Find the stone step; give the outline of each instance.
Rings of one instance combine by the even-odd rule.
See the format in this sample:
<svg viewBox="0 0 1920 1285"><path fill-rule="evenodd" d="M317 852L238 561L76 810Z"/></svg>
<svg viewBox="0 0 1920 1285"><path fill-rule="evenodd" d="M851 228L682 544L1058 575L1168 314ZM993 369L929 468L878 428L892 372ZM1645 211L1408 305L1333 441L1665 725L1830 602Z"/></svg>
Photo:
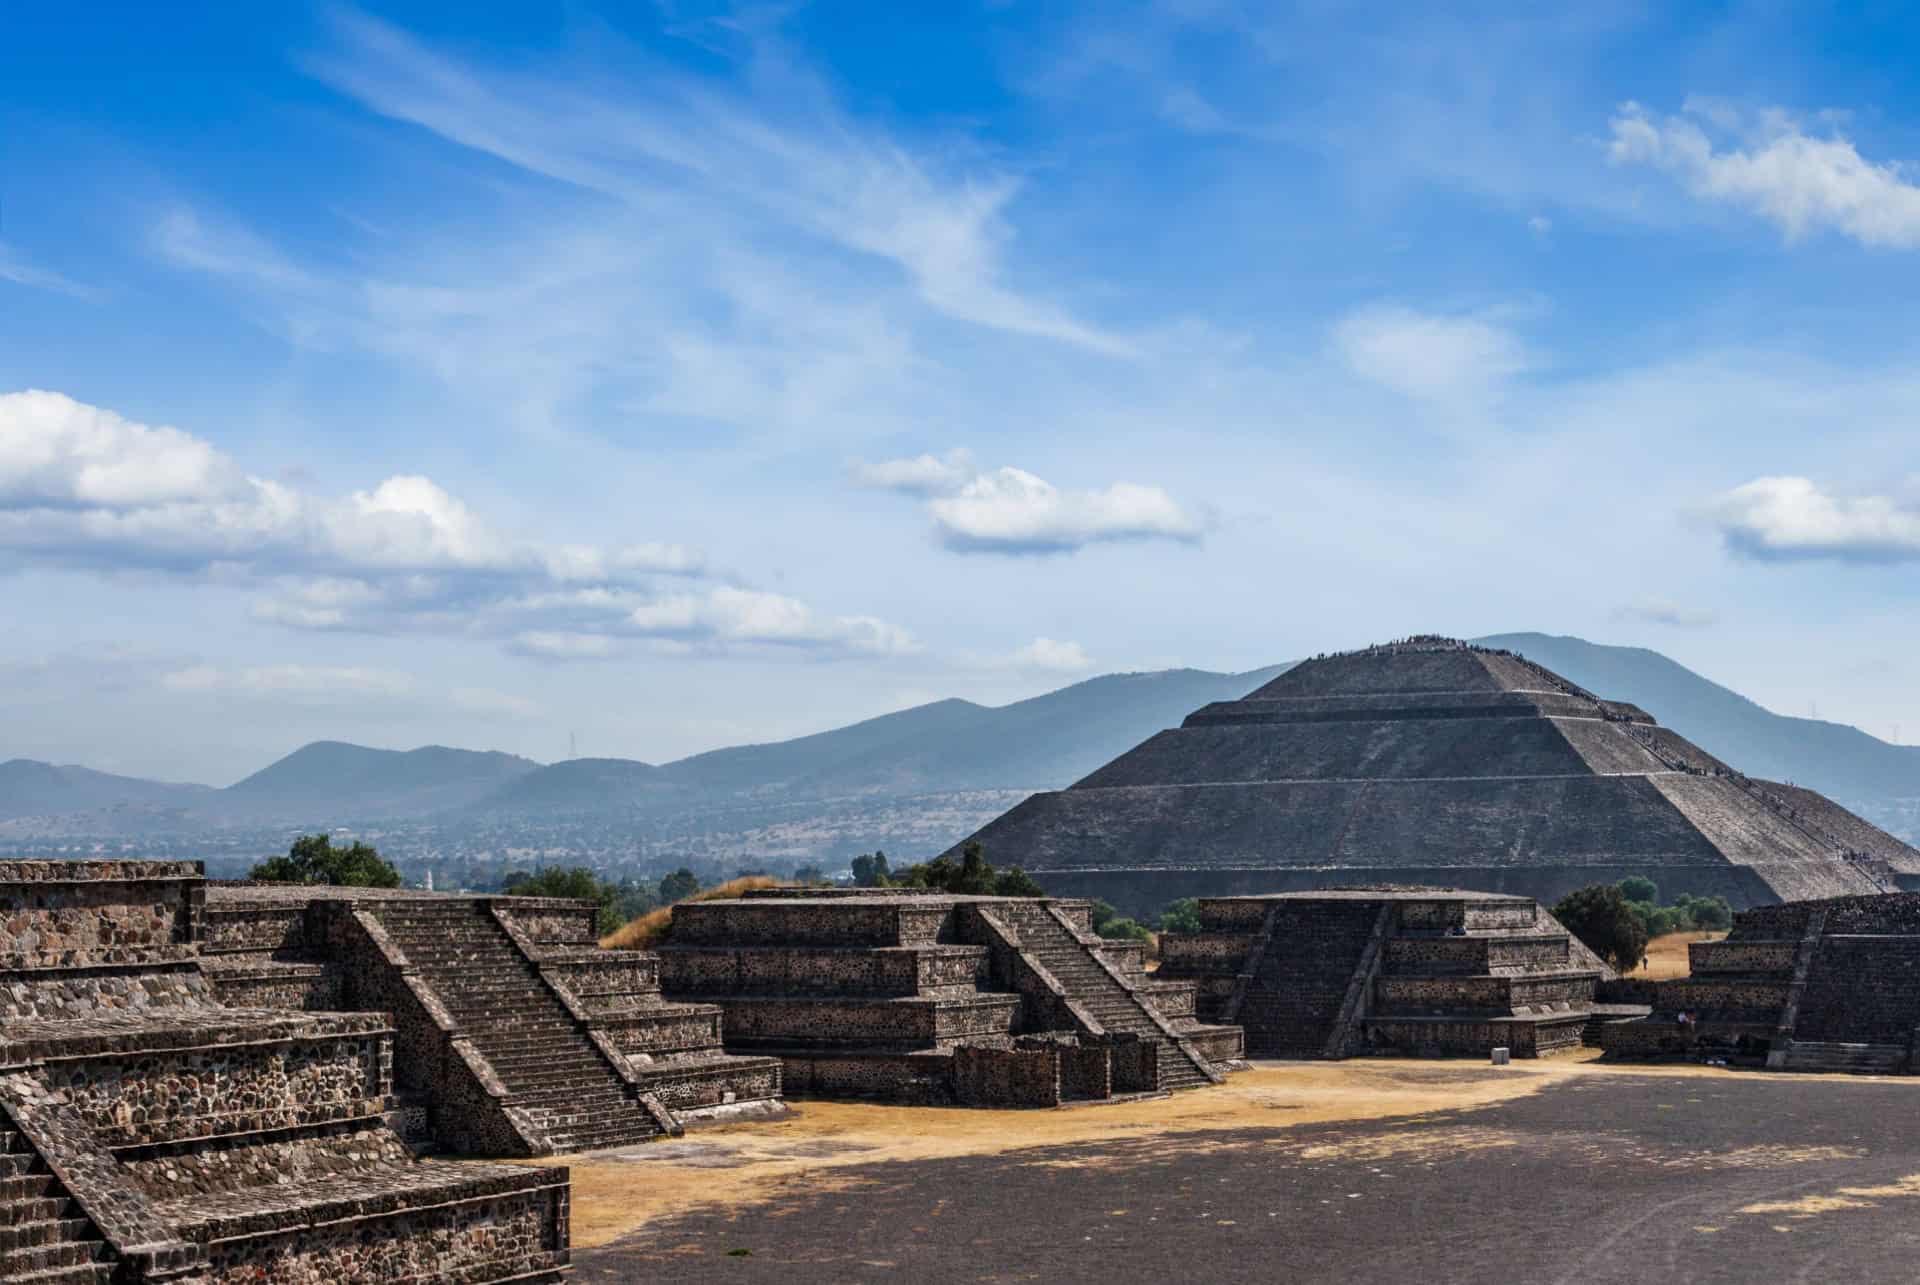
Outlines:
<svg viewBox="0 0 1920 1285"><path fill-rule="evenodd" d="M43 1220L27 1221L10 1225L0 1225L0 1252L56 1245L82 1239L90 1229L90 1224L86 1218L64 1218L50 1217Z"/></svg>
<svg viewBox="0 0 1920 1285"><path fill-rule="evenodd" d="M0 1154L0 1177L14 1177L28 1174L36 1167L37 1157L32 1153L17 1153Z"/></svg>
<svg viewBox="0 0 1920 1285"><path fill-rule="evenodd" d="M68 1213L71 1202L64 1193L24 1195L0 1203L0 1229L30 1224L57 1221ZM46 1181L49 1189L53 1186L50 1175Z"/></svg>
<svg viewBox="0 0 1920 1285"><path fill-rule="evenodd" d="M112 1279L114 1265L108 1261L109 1251L104 1242L97 1240L71 1240L66 1242L0 1252L0 1280L13 1285L23 1285L28 1281L103 1281ZM68 1274L94 1268L105 1268L105 1274Z"/></svg>
<svg viewBox="0 0 1920 1285"><path fill-rule="evenodd" d="M55 1179L48 1173L0 1177L0 1202L10 1203L44 1197L55 1189Z"/></svg>
<svg viewBox="0 0 1920 1285"><path fill-rule="evenodd" d="M115 1263L104 1261L87 1261L75 1265L50 1268L44 1271L35 1271L22 1275L7 1274L4 1279L12 1285L111 1285L117 1270Z"/></svg>

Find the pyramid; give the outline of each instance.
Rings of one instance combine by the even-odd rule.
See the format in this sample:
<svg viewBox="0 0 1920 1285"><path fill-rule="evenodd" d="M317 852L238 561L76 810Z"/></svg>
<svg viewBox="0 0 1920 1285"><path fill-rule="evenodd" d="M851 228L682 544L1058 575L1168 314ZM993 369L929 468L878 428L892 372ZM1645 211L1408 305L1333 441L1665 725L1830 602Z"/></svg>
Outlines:
<svg viewBox="0 0 1920 1285"><path fill-rule="evenodd" d="M1894 890L1894 867L1920 869L1920 853L1817 794L1744 776L1629 704L1602 699L1517 654L1433 636L1307 660L1242 699L1207 705L1066 789L1033 796L973 835L996 864L1021 864L1056 895L1099 896L1128 913L1151 914L1176 897L1271 893L1359 883L1425 884L1528 896L1548 904L1577 887L1641 874L1654 880L1664 900L1682 893L1724 896L1735 906Z"/></svg>

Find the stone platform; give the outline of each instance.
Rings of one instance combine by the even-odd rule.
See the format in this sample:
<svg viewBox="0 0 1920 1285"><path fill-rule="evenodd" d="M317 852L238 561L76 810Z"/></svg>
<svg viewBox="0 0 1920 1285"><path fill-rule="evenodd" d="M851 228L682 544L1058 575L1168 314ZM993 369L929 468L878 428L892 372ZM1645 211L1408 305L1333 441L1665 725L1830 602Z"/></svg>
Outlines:
<svg viewBox="0 0 1920 1285"><path fill-rule="evenodd" d="M568 1181L564 1169L445 1165L417 1160L395 1129L395 1026L384 1013L303 1012L223 1005L199 960L206 919L200 867L184 862L0 862L0 1279L27 1282L142 1281L221 1282L558 1281L568 1262Z"/></svg>
<svg viewBox="0 0 1920 1285"><path fill-rule="evenodd" d="M1689 945L1690 976L1656 983L1651 1015L1641 1021L1611 1024L1601 1032L1608 1056L1622 1059L1709 1058L1762 1063L1770 1069L1888 1074L1915 1072L1916 1032L1920 1032L1920 894L1900 893L1797 902L1737 912L1727 939Z"/></svg>
<svg viewBox="0 0 1920 1285"><path fill-rule="evenodd" d="M1609 974L1602 964L1529 898L1430 888L1377 887L1200 900L1201 933L1162 935L1160 977L1193 984L1201 1016L1244 1027L1249 1054L1270 1057L1341 1058L1365 1053L1482 1056L1501 1046L1517 1057L1534 1057L1578 1048L1589 1021L1596 983Z"/></svg>
<svg viewBox="0 0 1920 1285"><path fill-rule="evenodd" d="M892 893L773 891L676 907L671 937L659 950L662 986L670 997L720 1006L728 1050L779 1057L788 1093L937 1103L1049 1106L1215 1083L1242 1055L1240 1031L1196 1019L1192 986L1149 981L1138 945L1105 942L1092 934L1087 902Z"/></svg>
<svg viewBox="0 0 1920 1285"><path fill-rule="evenodd" d="M233 1000L304 1009L322 1004L391 1013L401 1050L398 1087L437 1145L473 1155L542 1155L628 1144L718 1118L780 1111L781 1065L775 1058L730 1056L721 1046L719 1007L668 1002L660 995L657 958L646 952L600 950L594 936L595 905L589 901L216 882L207 892L207 967L221 993Z"/></svg>

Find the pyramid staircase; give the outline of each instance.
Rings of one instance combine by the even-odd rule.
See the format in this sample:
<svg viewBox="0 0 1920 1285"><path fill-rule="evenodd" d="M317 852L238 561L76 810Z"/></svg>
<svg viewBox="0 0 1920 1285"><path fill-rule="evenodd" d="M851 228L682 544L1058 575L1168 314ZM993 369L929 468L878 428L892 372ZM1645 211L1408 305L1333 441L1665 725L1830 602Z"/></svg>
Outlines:
<svg viewBox="0 0 1920 1285"><path fill-rule="evenodd" d="M1793 1040L1789 1045L1779 1069L1790 1071L1883 1075L1898 1074L1907 1070L1910 1050L1900 1045Z"/></svg>
<svg viewBox="0 0 1920 1285"><path fill-rule="evenodd" d="M434 901L382 903L373 911L384 930L456 1021L509 1093L507 1104L522 1111L558 1151L581 1151L631 1144L668 1132L672 1117L627 1082L520 951L483 901Z"/></svg>
<svg viewBox="0 0 1920 1285"><path fill-rule="evenodd" d="M0 1128L0 1280L19 1285L103 1285L114 1278L115 1266L108 1246L49 1169L18 1132Z"/></svg>
<svg viewBox="0 0 1920 1285"><path fill-rule="evenodd" d="M1021 950L1057 979L1070 999L1092 1016L1104 1031L1134 1035L1159 1046L1159 1086L1165 1091L1192 1088L1218 1082L1223 1077L1154 1009L1149 999L1100 955L1103 943L1078 931L1044 900L993 903L988 913L1015 933Z"/></svg>

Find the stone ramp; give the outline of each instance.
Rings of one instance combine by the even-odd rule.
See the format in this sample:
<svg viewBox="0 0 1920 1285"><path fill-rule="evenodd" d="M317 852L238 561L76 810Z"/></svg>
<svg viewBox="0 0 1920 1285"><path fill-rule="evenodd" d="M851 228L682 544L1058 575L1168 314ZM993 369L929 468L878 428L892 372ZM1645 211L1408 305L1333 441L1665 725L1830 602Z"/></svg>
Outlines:
<svg viewBox="0 0 1920 1285"><path fill-rule="evenodd" d="M1160 1089L1179 1090L1218 1082L1223 1078L1120 973L1100 957L1098 940L1087 941L1052 904L1044 901L1008 901L980 908L1012 930L1020 950L1042 965L1063 987L1064 994L1099 1022L1100 1031L1127 1034L1156 1044L1159 1049L1158 1079Z"/></svg>
<svg viewBox="0 0 1920 1285"><path fill-rule="evenodd" d="M0 1280L28 1285L103 1285L113 1279L116 1267L110 1247L46 1163L19 1132L0 1127Z"/></svg>
<svg viewBox="0 0 1920 1285"><path fill-rule="evenodd" d="M580 1151L644 1141L669 1130L592 1041L482 901L381 903L371 911L423 982L440 1001L507 1092L506 1103L533 1123L529 1144L539 1150Z"/></svg>

